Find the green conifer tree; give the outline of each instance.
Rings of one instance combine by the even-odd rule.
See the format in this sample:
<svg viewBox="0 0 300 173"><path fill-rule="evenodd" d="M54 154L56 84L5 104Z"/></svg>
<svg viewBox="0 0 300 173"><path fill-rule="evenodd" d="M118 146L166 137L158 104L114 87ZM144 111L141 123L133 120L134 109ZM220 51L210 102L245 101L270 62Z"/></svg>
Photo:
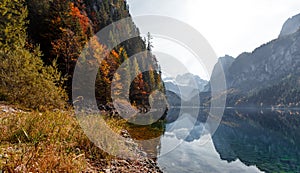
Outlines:
<svg viewBox="0 0 300 173"><path fill-rule="evenodd" d="M32 52L25 47L27 37L25 24L28 22L26 21L27 15L27 9L24 3L24 0L5 0L0 2L0 11L1 15L0 30L0 45L0 90L6 101L20 104L26 107L37 109L62 108L64 106L66 95L64 91L60 86L60 81L61 79L60 74L55 67L55 62L52 66L44 67L43 62L41 59L41 53L38 47Z"/></svg>

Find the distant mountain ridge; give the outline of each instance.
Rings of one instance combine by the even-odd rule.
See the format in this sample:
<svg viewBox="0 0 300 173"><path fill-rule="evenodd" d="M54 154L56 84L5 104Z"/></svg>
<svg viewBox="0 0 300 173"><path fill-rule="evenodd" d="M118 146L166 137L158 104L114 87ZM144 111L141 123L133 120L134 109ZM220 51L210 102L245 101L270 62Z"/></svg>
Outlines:
<svg viewBox="0 0 300 173"><path fill-rule="evenodd" d="M213 71L210 81L215 81L220 82L220 74L224 73L226 79L227 91L227 106L237 106L241 105L245 106L250 105L257 106L286 105L295 106L300 105L300 98L296 97L299 92L297 88L300 88L300 80L299 76L300 72L300 13L286 21L278 38L260 46L250 53L243 53L235 59L227 57L228 58L220 58ZM280 99L283 98L287 98L287 96L295 98L296 99ZM206 86L206 91L210 91L209 86ZM288 91L283 91L288 86ZM270 97L271 94L274 97ZM267 100L264 98L270 98Z"/></svg>
<svg viewBox="0 0 300 173"><path fill-rule="evenodd" d="M207 85L208 81L202 79L198 76L190 73L185 73L187 74L177 75L176 78L168 77L163 79L165 84L166 90L169 91L170 91L176 94L181 98L185 100L189 100L188 99L193 97L203 91L204 87Z"/></svg>

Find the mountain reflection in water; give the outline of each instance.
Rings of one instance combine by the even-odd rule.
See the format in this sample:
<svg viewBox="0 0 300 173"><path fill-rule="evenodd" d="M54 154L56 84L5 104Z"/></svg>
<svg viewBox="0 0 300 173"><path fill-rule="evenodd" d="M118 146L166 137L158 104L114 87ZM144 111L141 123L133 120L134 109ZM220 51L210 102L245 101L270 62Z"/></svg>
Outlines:
<svg viewBox="0 0 300 173"><path fill-rule="evenodd" d="M171 113L176 116L171 123L167 124L164 134L160 140L160 149L158 157L158 162L162 170L166 172L239 172L300 172L300 117L299 112L290 110L277 111L265 110L232 110L226 110L223 117L220 125L215 133L211 135L208 129L204 125L207 114L204 110L201 110L198 117L189 116L183 109L179 114L177 109L169 112L168 118L172 119Z"/></svg>

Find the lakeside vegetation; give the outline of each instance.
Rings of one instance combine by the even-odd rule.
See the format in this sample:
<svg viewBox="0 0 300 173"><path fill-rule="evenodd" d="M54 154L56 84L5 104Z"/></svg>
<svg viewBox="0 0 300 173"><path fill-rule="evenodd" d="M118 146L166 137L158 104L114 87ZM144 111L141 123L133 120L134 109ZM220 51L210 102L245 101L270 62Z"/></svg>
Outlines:
<svg viewBox="0 0 300 173"><path fill-rule="evenodd" d="M71 107L72 76L81 51L88 42L93 53L86 60L93 66L100 66L96 77L95 92L99 108L111 103L111 89L117 97L123 99L129 94L131 104L138 109L150 110L149 96L154 90L165 91L158 63L155 57L151 52L150 34L147 41L139 36L123 42L109 50L109 46L99 42L94 36L98 31L115 21L130 16L127 2L123 0L55 0L51 1L45 0L40 1L34 0L2 0L0 5L0 106L4 107L0 112L0 172L104 172L108 170L115 172L135 172L140 171L161 172L153 160L143 158L136 160L126 160L115 157L97 147L86 135L80 126ZM140 35L137 27L132 22L125 26L114 26L107 36L110 42L118 42L120 37L129 37L133 35ZM115 133L121 135L121 131L127 130L138 134L121 118L110 118L111 111L103 111L102 116L106 117L105 122ZM116 74L118 67L133 55L145 51L149 51L143 55L139 64L134 56L133 64L128 64L121 74ZM155 136L162 133L161 127L154 127ZM116 77L118 85L111 86L114 77ZM139 69L147 67L149 71L141 73ZM126 80L129 76L135 79L131 82ZM125 86L130 87L124 89L130 93L122 93ZM111 146L115 147L112 142Z"/></svg>
<svg viewBox="0 0 300 173"><path fill-rule="evenodd" d="M2 133L0 135L0 170L7 172L95 172L105 172L106 169L114 172L123 171L128 171L151 170L155 172L160 172L153 161L143 158L135 160L127 160L110 155L99 148L89 139L83 131L72 111L63 111L51 112L47 111L42 113L33 111L27 112L6 105L7 109L12 109L15 111L7 112L1 109L0 116L0 129ZM125 121L113 119L108 117L105 121L114 132L121 135L121 131L129 127Z"/></svg>

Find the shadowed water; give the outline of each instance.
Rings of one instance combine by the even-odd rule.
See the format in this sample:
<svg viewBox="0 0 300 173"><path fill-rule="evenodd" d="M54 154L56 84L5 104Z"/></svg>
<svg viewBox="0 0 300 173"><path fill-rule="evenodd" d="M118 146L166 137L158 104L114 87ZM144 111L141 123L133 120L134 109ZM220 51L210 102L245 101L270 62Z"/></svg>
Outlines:
<svg viewBox="0 0 300 173"><path fill-rule="evenodd" d="M300 172L300 115L298 111L294 110L263 110L255 109L225 110L222 120L217 130L214 134L210 134L209 126L204 125L207 115L206 110L200 110L198 117L190 116L191 109L185 110L176 109L169 111L167 118L172 121L166 125L166 129L160 140L158 162L161 169L165 172L175 173L194 172L228 172L232 173L247 172Z"/></svg>

